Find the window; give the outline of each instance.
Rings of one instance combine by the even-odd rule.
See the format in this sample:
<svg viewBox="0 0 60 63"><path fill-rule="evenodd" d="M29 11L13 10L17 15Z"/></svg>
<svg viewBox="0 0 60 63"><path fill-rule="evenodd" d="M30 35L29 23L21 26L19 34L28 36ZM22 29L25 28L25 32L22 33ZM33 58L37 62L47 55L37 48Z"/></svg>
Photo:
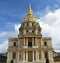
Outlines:
<svg viewBox="0 0 60 63"><path fill-rule="evenodd" d="M27 25L28 27L28 22Z"/></svg>
<svg viewBox="0 0 60 63"><path fill-rule="evenodd" d="M34 33L34 31L31 32Z"/></svg>
<svg viewBox="0 0 60 63"><path fill-rule="evenodd" d="M15 59L16 57L16 53L13 53L12 58Z"/></svg>
<svg viewBox="0 0 60 63"><path fill-rule="evenodd" d="M32 62L33 58L32 55L33 57L32 51L28 51L28 62Z"/></svg>
<svg viewBox="0 0 60 63"><path fill-rule="evenodd" d="M26 31L27 33L29 32L27 31Z"/></svg>
<svg viewBox="0 0 60 63"><path fill-rule="evenodd" d="M14 42L13 46L16 46L16 42Z"/></svg>
<svg viewBox="0 0 60 63"><path fill-rule="evenodd" d="M44 42L44 46L47 46L47 42Z"/></svg>
<svg viewBox="0 0 60 63"><path fill-rule="evenodd" d="M32 47L32 42L28 42L28 47Z"/></svg>
<svg viewBox="0 0 60 63"><path fill-rule="evenodd" d="M32 37L28 38L28 47L32 47L32 38L30 38Z"/></svg>
<svg viewBox="0 0 60 63"><path fill-rule="evenodd" d="M32 27L34 24L35 23L32 23Z"/></svg>
<svg viewBox="0 0 60 63"><path fill-rule="evenodd" d="M48 52L45 52L45 58L48 58Z"/></svg>

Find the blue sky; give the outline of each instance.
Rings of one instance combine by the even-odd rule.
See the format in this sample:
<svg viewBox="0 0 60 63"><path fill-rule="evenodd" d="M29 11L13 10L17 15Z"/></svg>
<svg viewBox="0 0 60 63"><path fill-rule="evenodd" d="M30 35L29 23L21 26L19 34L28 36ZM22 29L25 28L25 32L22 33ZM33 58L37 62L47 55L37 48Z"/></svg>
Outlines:
<svg viewBox="0 0 60 63"><path fill-rule="evenodd" d="M43 11L44 13L44 9L45 10L47 6L49 6L51 10L57 9L55 6L56 5L58 5L58 9L60 6L59 4L60 4L58 1L60 0L34 0L36 1L32 0L0 0L0 32L5 31L10 31L14 30L11 26L9 29L9 25L8 27L9 23L12 23L13 25L10 24L12 27L15 23L21 23L23 18L25 17L28 9L29 4L31 3L33 10L35 13L38 11L42 11L41 12ZM36 14L34 15L38 16Z"/></svg>
<svg viewBox="0 0 60 63"><path fill-rule="evenodd" d="M53 27L54 30L57 26L57 28L60 26L54 25L55 21L54 23L55 20L53 19L57 18L56 21L57 22L59 22L60 23L59 19L58 21L59 18L57 17L60 17L59 13L60 15L60 13L57 12L60 12L60 0L0 0L0 49L1 47L0 52L6 52L8 45L7 47L8 42L7 44L8 40L8 38L11 37L17 36L18 32L18 28L21 23L23 20L23 19L27 14L27 13L29 6L30 2L31 3L34 14L38 19L39 20L41 20L41 22L39 21L42 25L41 24L42 28L43 32L42 30L43 36L51 36L53 38L53 42L55 40L55 36L51 35L54 34L52 30ZM60 33L55 35L57 36L58 34L58 37L56 41L60 42L58 41L60 41L59 38L58 40ZM52 47L56 47L57 49L60 47L54 46ZM56 17L51 17L51 16L55 16ZM53 44L55 44L56 45L55 41ZM50 28L51 30L47 29ZM49 32L52 31L52 33ZM49 19L52 18L51 20ZM58 44L60 44L59 42ZM47 31L48 30L50 31ZM44 33L45 32L47 33Z"/></svg>

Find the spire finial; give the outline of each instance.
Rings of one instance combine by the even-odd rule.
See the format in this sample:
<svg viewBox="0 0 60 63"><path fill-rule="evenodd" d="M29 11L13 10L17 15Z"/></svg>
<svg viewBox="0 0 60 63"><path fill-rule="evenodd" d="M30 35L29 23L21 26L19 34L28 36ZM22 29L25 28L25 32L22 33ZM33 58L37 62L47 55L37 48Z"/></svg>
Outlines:
<svg viewBox="0 0 60 63"><path fill-rule="evenodd" d="M31 4L30 2L29 9L31 9Z"/></svg>
<svg viewBox="0 0 60 63"><path fill-rule="evenodd" d="M30 3L28 11L28 15L32 15L33 13L31 8L31 4Z"/></svg>

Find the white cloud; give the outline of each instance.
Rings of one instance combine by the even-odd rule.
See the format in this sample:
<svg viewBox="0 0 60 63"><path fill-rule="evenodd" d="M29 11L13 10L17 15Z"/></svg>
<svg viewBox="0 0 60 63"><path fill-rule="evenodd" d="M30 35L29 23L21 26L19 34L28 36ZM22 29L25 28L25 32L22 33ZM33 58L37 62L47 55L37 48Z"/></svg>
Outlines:
<svg viewBox="0 0 60 63"><path fill-rule="evenodd" d="M3 51L3 53L6 52L7 52L8 44L8 39L12 37L17 37L19 29L19 26L20 28L21 24L15 24L14 27L15 31L11 31L7 32L9 31L1 32L0 35L0 39L4 40L2 41L0 41L0 53L2 53Z"/></svg>
<svg viewBox="0 0 60 63"><path fill-rule="evenodd" d="M39 17L41 18L37 20L41 20L39 22L42 28L42 33L44 37L44 33L46 37L46 33L47 35L52 37L53 44L53 48L57 51L60 51L60 29L59 31L60 27L60 9L58 9L54 11L52 12L53 11L49 12L51 11L48 12L47 10L47 14L41 17Z"/></svg>
<svg viewBox="0 0 60 63"><path fill-rule="evenodd" d="M43 13L46 14L41 17L40 16L40 20L39 18L38 20L42 29L42 34L43 36L47 36L52 37L52 41L53 47L55 51L60 51L60 29L59 31L60 25L60 9L58 9L53 11L47 10L46 9L46 13L47 14ZM18 30L21 25L22 24L15 24L15 31L19 32L18 31ZM49 7L48 6L48 8L49 8Z"/></svg>
<svg viewBox="0 0 60 63"><path fill-rule="evenodd" d="M0 45L0 53L2 53L3 51L3 53L7 52L8 45L8 41L6 39L5 42L1 44Z"/></svg>
<svg viewBox="0 0 60 63"><path fill-rule="evenodd" d="M19 27L22 25L20 24L16 24L14 25L15 31L19 33Z"/></svg>
<svg viewBox="0 0 60 63"><path fill-rule="evenodd" d="M8 44L8 39L11 37L17 37L17 35L16 31L12 31L14 32L1 32L0 35L0 40L1 38L0 43L0 53L4 53L7 52Z"/></svg>
<svg viewBox="0 0 60 63"><path fill-rule="evenodd" d="M52 37L53 45L53 46L56 51L60 51L60 29L59 31L60 27L60 9L58 9L54 11L46 10L46 15L44 12L45 16L44 14L41 18L40 16L40 20L39 18L38 20L42 29L42 32L43 36L48 36ZM8 44L8 40L7 42L8 38L12 37L16 37L17 36L19 31L19 26L20 28L21 24L15 24L14 27L15 31L10 32L12 31L8 32L4 32L0 33L0 37L1 39L5 39L5 41L1 44L0 45L0 52L6 52Z"/></svg>
<svg viewBox="0 0 60 63"><path fill-rule="evenodd" d="M0 35L1 40L2 39L6 39L5 40L10 38L11 37L17 37L17 34L19 34L15 31L10 31L12 32L8 31L10 32L6 31L5 32L1 32Z"/></svg>

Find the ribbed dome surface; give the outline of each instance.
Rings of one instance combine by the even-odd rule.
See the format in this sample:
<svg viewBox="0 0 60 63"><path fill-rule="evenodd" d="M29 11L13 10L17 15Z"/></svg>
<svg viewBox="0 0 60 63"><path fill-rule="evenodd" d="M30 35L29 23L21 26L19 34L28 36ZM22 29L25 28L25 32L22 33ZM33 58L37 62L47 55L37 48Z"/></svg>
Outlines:
<svg viewBox="0 0 60 63"><path fill-rule="evenodd" d="M36 18L32 15L28 15L28 16L24 18L24 22L30 21L34 22L38 22Z"/></svg>

